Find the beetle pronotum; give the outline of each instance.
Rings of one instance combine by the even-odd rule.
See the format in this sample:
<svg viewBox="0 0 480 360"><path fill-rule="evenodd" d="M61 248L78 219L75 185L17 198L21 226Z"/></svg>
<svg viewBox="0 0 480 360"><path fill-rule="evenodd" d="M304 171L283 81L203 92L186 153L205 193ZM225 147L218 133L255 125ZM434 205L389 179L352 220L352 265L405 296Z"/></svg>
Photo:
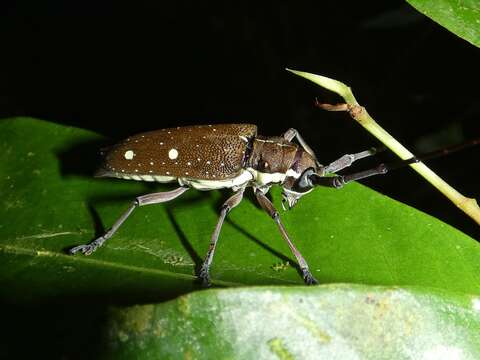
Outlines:
<svg viewBox="0 0 480 360"><path fill-rule="evenodd" d="M112 236L135 209L140 206L165 202L175 199L191 188L202 190L209 190L231 188L234 194L221 206L220 216L212 236L207 254L198 276L205 286L211 285L209 271L223 222L228 212L241 202L246 187L252 187L256 198L262 208L272 217L297 260L306 284L318 283L310 271L307 263L291 240L282 223L278 212L266 195L272 185L276 184L282 187L283 203L292 208L302 196L310 192L317 185L339 188L351 181L387 172L389 166L382 164L376 168L344 176L333 174L351 165L354 161L373 155L374 149L344 156L326 166L321 166L314 153L295 129L290 129L279 137L266 137L257 135L257 125L247 124L224 124L181 127L159 130L132 136L114 146L105 154L103 165L95 176L160 182L164 183L177 182L180 186L172 191L153 193L137 197L129 208L104 235L87 244L76 246L68 251L72 254L80 252L88 256ZM399 163L406 164L418 161L414 158Z"/></svg>

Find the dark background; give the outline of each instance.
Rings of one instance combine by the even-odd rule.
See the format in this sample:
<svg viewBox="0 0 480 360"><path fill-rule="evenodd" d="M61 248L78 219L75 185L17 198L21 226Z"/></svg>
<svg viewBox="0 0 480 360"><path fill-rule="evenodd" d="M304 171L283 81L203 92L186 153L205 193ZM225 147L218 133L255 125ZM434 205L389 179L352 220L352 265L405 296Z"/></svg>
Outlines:
<svg viewBox="0 0 480 360"><path fill-rule="evenodd" d="M136 1L127 3L102 1L23 1L0 4L0 118L25 115L90 129L116 139L141 131L188 124L239 122L257 123L263 135L277 135L292 127L297 128L325 164L346 153L357 152L376 145L377 141L345 114L323 112L313 107L315 97L328 103L340 100L316 86L286 72L284 68L289 67L324 75L343 81L351 86L358 100L380 124L408 148L419 153L479 136L478 69L480 62L479 49L454 35L421 14L402 1L341 3L332 1L274 2ZM479 239L478 226L409 168L363 182L387 195L431 214ZM473 148L430 163L431 167L453 186L466 195L478 198L479 148ZM37 348L50 347L62 355L73 342L75 350L80 347L70 326L52 324L52 344L40 337L36 343ZM8 337L36 335L40 328L31 327L11 332ZM376 162L370 159L357 166L355 170L372 166ZM36 312L31 310L21 317L26 321ZM68 308L58 312L68 317Z"/></svg>
<svg viewBox="0 0 480 360"><path fill-rule="evenodd" d="M283 70L286 66L332 77L351 85L360 104L365 105L374 118L400 141L417 153L478 136L480 113L478 105L478 67L480 56L478 49L422 15L402 1L375 3L354 2L341 6L332 1L278 2L258 2L140 1L123 4L119 2L99 2L25 1L2 5L0 24L1 53L0 82L0 118L25 115L91 129L115 139L140 131L187 124L236 122L256 122L264 135L280 134L293 125L301 132L323 162L327 163L345 153L359 151L376 145L376 141L345 114L326 113L312 107L315 96L324 101L338 101L333 95ZM387 195L430 213L478 238L477 226L410 169L403 169L384 177L364 181L370 186ZM476 160L477 148L431 162L432 168L465 195L480 197L476 178L480 169Z"/></svg>

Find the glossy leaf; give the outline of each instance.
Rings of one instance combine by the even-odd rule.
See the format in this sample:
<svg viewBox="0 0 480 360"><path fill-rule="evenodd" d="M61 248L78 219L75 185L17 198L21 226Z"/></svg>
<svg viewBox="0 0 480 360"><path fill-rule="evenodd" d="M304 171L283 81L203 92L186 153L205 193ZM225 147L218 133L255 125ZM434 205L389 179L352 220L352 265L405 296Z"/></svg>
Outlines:
<svg viewBox="0 0 480 360"><path fill-rule="evenodd" d="M17 118L0 122L0 290L2 299L33 301L85 296L122 302L159 300L197 289L194 273L204 257L218 214L218 210L227 193L189 191L181 198L168 204L147 206L136 210L113 238L90 257L65 255L66 248L90 241L111 225L137 195L169 188L146 183L92 178L96 163L95 153L107 142L91 132L28 118ZM341 190L318 188L303 198L293 210L280 213L292 238L309 263L312 271L321 283L343 282L365 284L424 286L477 294L480 289L480 248L475 241L457 230L427 215L358 184L350 184ZM255 205L251 199L247 199L230 214L223 228L212 268L212 278L217 286L244 285L302 284L294 259L272 220ZM275 189L273 197L278 207L279 192Z"/></svg>
<svg viewBox="0 0 480 360"><path fill-rule="evenodd" d="M299 287L244 288L227 290L197 292L163 304L138 306L111 311L106 333L106 351L102 356L114 359L283 359L478 359L480 355L480 298L466 295L454 295L439 291L427 291L416 288L388 288L369 286L325 285L313 288Z"/></svg>
<svg viewBox="0 0 480 360"><path fill-rule="evenodd" d="M460 1L450 0L406 0L420 12L446 28L458 36L480 48L480 3L475 0L464 0Z"/></svg>

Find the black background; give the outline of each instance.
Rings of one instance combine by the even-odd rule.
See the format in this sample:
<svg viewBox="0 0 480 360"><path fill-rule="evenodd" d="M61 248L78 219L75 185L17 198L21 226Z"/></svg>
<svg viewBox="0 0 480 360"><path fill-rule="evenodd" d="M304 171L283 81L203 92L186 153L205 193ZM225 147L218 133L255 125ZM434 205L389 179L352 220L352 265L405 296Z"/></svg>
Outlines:
<svg viewBox="0 0 480 360"><path fill-rule="evenodd" d="M365 105L374 118L400 141L417 153L478 136L480 111L477 105L480 54L477 48L449 32L400 0L366 5L362 1L340 6L334 1L276 2L209 2L187 1L166 2L148 1L123 4L119 2L94 2L28 1L3 5L0 29L2 50L0 73L0 118L19 115L26 115L91 129L115 139L140 131L187 124L238 122L255 122L265 136L279 134L293 126L300 130L325 164L347 152L356 152L376 145L376 141L345 114L325 113L313 107L314 98L334 102L340 100L312 84L286 72L284 68L289 67L325 75L349 83L361 105ZM432 214L478 238L477 226L410 169L405 169L386 176L365 181L370 186L392 197ZM476 148L431 163L432 168L463 193L478 198Z"/></svg>
<svg viewBox="0 0 480 360"><path fill-rule="evenodd" d="M328 103L340 100L316 86L285 72L285 66L335 78L350 85L359 101L379 123L408 148L418 153L479 136L480 111L478 105L480 50L422 15L402 1L374 2L336 2L332 1L274 2L137 1L125 3L102 1L23 1L2 4L0 10L0 118L23 115L91 129L116 140L140 131L189 124L244 122L256 123L263 135L277 135L292 127L297 128L325 164L346 153L357 152L376 145L377 141L345 114L324 112L313 107L315 97ZM410 169L402 169L385 176L364 181L368 186L437 217L478 239L478 226ZM430 162L432 168L463 194L478 198L478 147ZM58 336L51 336L66 346L75 340L64 323L58 326L52 325ZM372 166L376 163L371 159L356 166L356 170ZM68 350L52 346L62 355ZM64 309L58 312L66 316L69 312Z"/></svg>

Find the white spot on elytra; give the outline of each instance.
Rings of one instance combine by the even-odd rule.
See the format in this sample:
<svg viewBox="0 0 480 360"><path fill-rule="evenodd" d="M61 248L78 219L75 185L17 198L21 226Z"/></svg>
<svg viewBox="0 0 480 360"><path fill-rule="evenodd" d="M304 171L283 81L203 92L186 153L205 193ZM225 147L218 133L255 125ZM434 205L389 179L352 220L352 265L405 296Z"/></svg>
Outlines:
<svg viewBox="0 0 480 360"><path fill-rule="evenodd" d="M222 167L225 165L223 162L219 165Z"/></svg>
<svg viewBox="0 0 480 360"><path fill-rule="evenodd" d="M137 155L131 150L129 150L125 152L124 156L126 160L132 160L135 155Z"/></svg>
<svg viewBox="0 0 480 360"><path fill-rule="evenodd" d="M205 162L208 164L211 164L211 162L209 161Z"/></svg>
<svg viewBox="0 0 480 360"><path fill-rule="evenodd" d="M199 158L197 158L197 161L201 161L201 159Z"/></svg>
<svg viewBox="0 0 480 360"><path fill-rule="evenodd" d="M151 160L150 165L154 165L154 162L152 161Z"/></svg>
<svg viewBox="0 0 480 360"><path fill-rule="evenodd" d="M189 173L187 172L185 172L185 175L189 175Z"/></svg>
<svg viewBox="0 0 480 360"><path fill-rule="evenodd" d="M178 156L178 151L176 149L172 148L173 149L170 149L168 154L169 158L173 160L177 158Z"/></svg>
<svg viewBox="0 0 480 360"><path fill-rule="evenodd" d="M136 169L135 168L135 172L138 172L140 170Z"/></svg>
<svg viewBox="0 0 480 360"><path fill-rule="evenodd" d="M187 165L190 166L191 166L191 162L187 162Z"/></svg>
<svg viewBox="0 0 480 360"><path fill-rule="evenodd" d="M161 142L160 141L160 145L163 145L165 143Z"/></svg>
<svg viewBox="0 0 480 360"><path fill-rule="evenodd" d="M169 173L167 170L166 175L170 175L170 171Z"/></svg>

